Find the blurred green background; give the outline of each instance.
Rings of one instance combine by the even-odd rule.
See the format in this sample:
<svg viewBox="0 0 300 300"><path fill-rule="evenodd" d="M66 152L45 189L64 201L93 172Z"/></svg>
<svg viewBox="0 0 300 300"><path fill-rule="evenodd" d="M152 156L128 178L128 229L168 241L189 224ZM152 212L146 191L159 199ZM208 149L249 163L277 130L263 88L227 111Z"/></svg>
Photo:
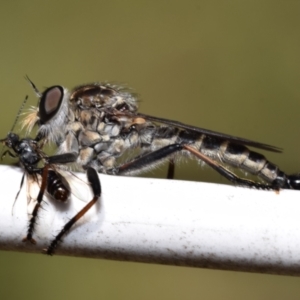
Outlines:
<svg viewBox="0 0 300 300"><path fill-rule="evenodd" d="M2 95L0 136L4 137L11 128L22 100L28 93L30 105L35 105L37 100L23 76L28 74L40 89L57 83L71 88L78 84L105 80L126 83L140 94L140 112L177 120L190 124L283 147L285 154L264 153L289 174L300 170L299 146L300 74L300 1L168 1L164 0L158 1L37 1L29 0L24 1L2 1L0 6L1 68L1 91ZM0 254L0 299L7 299L126 299L244 299L300 299L300 279L291 277L221 271L88 259L2 252ZM204 170L195 164L186 162L178 169L175 178L200 181L227 182L208 168ZM166 170L158 170L149 175L155 177L163 177ZM2 195L2 201L11 201ZM16 192L19 186L16 182Z"/></svg>

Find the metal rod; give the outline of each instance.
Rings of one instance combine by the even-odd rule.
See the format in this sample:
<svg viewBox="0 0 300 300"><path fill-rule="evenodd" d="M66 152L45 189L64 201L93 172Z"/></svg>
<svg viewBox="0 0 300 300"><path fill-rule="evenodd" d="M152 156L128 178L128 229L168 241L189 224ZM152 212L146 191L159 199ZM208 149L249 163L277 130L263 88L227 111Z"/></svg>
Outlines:
<svg viewBox="0 0 300 300"><path fill-rule="evenodd" d="M226 185L208 183L100 175L103 193L99 205L91 209L66 236L58 247L55 255L66 255L143 262L217 269L291 275L300 275L300 195L299 191L283 190L278 193L271 191L263 191ZM26 198L26 187L24 186L12 211L12 207L22 176L21 170L7 166L0 166L2 194L0 205L0 249L5 250L41 253L59 230L86 203L74 197L69 205L59 205L47 200L39 218L35 235L36 245L23 243L22 239L26 234L29 217L27 213L28 208ZM85 178L85 174L79 174L80 178ZM82 196L88 201L90 196Z"/></svg>

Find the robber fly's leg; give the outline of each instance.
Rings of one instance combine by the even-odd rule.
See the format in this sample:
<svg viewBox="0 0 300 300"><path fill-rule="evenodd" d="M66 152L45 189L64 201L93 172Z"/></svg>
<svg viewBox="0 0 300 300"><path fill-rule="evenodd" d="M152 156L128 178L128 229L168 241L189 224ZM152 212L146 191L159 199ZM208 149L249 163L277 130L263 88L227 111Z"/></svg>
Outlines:
<svg viewBox="0 0 300 300"><path fill-rule="evenodd" d="M79 219L97 202L101 194L101 188L100 181L98 175L98 174L94 168L88 167L87 170L87 177L92 189L93 193L93 199L80 211L72 218L71 218L69 222L67 222L58 234L53 240L50 244L48 248L45 250L46 254L51 255L53 254L58 244L62 238Z"/></svg>
<svg viewBox="0 0 300 300"><path fill-rule="evenodd" d="M188 151L192 154L196 156L201 160L205 162L220 174L226 178L230 181L236 184L249 187L254 187L260 189L265 189L269 190L271 189L275 190L279 190L279 186L275 184L274 185L259 183L249 180L241 178L237 176L233 173L221 165L200 152L194 148L188 145L182 144L172 144L155 151L147 154L124 164L110 171L113 174L120 174L133 172L143 168L146 168L147 166L166 158L176 152L184 150Z"/></svg>
<svg viewBox="0 0 300 300"><path fill-rule="evenodd" d="M170 159L169 160L168 166L167 179L174 179L175 169L175 163L173 158L172 158Z"/></svg>
<svg viewBox="0 0 300 300"><path fill-rule="evenodd" d="M108 169L108 174L114 174L118 175L125 174L143 169L152 164L158 163L158 162L167 158L171 155L183 149L181 144L173 144L164 147L158 150L148 153L119 166L116 168L109 170Z"/></svg>
<svg viewBox="0 0 300 300"><path fill-rule="evenodd" d="M273 185L269 184L265 184L238 177L233 173L216 162L189 145L183 145L183 149L187 150L188 151L206 163L220 174L230 181L238 185L244 186L252 188L252 187L260 189L273 190L279 190L280 187L275 184Z"/></svg>
<svg viewBox="0 0 300 300"><path fill-rule="evenodd" d="M296 174L289 175L287 176L288 178L288 182L289 188L297 190L300 190L300 173L296 173Z"/></svg>
<svg viewBox="0 0 300 300"><path fill-rule="evenodd" d="M48 157L47 160L48 163L51 164L63 164L75 162L78 156L76 153L63 153L65 154L60 154Z"/></svg>
<svg viewBox="0 0 300 300"><path fill-rule="evenodd" d="M26 237L23 240L23 242L27 242L28 241L34 244L37 242L32 238L34 231L37 217L38 211L41 206L41 201L42 203L44 193L47 186L48 176L48 170L49 166L47 164L42 170L42 180L39 193L37 198L37 202L33 210L31 218L29 222L29 224Z"/></svg>

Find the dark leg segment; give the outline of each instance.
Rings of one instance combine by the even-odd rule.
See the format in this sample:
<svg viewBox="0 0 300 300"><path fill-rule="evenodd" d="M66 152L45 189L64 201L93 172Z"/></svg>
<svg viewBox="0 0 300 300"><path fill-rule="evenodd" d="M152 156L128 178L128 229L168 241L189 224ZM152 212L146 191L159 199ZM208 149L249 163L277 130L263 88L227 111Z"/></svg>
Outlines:
<svg viewBox="0 0 300 300"><path fill-rule="evenodd" d="M217 162L211 159L197 150L193 147L189 145L173 144L162 148L158 150L147 154L122 165L111 172L114 174L125 174L132 171L140 169L147 166L154 162L158 161L165 158L170 155L178 151L186 150L200 159L206 163L216 171L224 177L235 184L243 186L269 190L279 190L280 188L278 185L266 184L252 181L247 179L241 178L237 176Z"/></svg>
<svg viewBox="0 0 300 300"><path fill-rule="evenodd" d="M38 211L41 206L41 202L42 202L45 190L47 186L48 176L48 170L49 166L47 165L43 168L42 177L42 181L39 193L37 198L37 202L33 210L31 218L29 222L29 228L28 226L27 236L23 239L23 243L24 242L28 241L34 244L37 242L32 238L34 231L37 217Z"/></svg>
<svg viewBox="0 0 300 300"><path fill-rule="evenodd" d="M51 255L53 254L58 244L62 238L79 219L97 202L101 194L101 187L99 179L98 174L95 169L94 169L90 167L87 170L87 177L89 182L90 182L94 197L93 198L87 205L72 218L71 218L69 222L66 223L62 229L50 244L48 248L45 250L46 254Z"/></svg>
<svg viewBox="0 0 300 300"><path fill-rule="evenodd" d="M13 213L13 209L15 204L17 200L23 185L25 177L25 172L22 177L19 190L16 195L12 208L12 215Z"/></svg>
<svg viewBox="0 0 300 300"><path fill-rule="evenodd" d="M279 187L270 185L271 184L265 184L256 182L246 179L241 178L237 176L233 173L225 168L224 167L198 151L194 148L188 145L183 145L183 148L187 150L209 165L211 167L224 177L235 184L252 188L264 189L269 190L279 190Z"/></svg>
<svg viewBox="0 0 300 300"><path fill-rule="evenodd" d="M168 166L167 179L174 179L175 169L175 164L174 159L170 159L169 162Z"/></svg>
<svg viewBox="0 0 300 300"><path fill-rule="evenodd" d="M113 174L121 174L140 169L167 157L172 154L183 149L181 144L172 144L155 151L139 157L129 162L124 164L113 170L112 171Z"/></svg>
<svg viewBox="0 0 300 300"><path fill-rule="evenodd" d="M63 154L60 154L48 157L48 163L51 164L62 164L75 162L78 156L77 154L73 153L67 153Z"/></svg>

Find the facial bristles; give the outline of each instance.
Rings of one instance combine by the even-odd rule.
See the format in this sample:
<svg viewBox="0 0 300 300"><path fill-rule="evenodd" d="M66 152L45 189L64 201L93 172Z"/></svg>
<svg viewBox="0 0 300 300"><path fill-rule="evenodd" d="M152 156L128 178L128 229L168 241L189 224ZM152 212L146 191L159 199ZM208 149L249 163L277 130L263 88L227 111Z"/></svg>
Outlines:
<svg viewBox="0 0 300 300"><path fill-rule="evenodd" d="M38 108L33 106L29 108L27 112L23 113L24 117L22 118L21 127L21 128L26 130L26 134L30 134L30 133L37 122L39 118L38 115Z"/></svg>

